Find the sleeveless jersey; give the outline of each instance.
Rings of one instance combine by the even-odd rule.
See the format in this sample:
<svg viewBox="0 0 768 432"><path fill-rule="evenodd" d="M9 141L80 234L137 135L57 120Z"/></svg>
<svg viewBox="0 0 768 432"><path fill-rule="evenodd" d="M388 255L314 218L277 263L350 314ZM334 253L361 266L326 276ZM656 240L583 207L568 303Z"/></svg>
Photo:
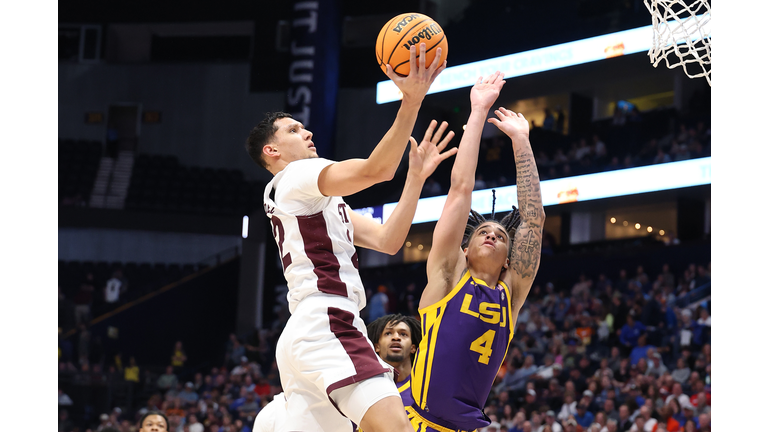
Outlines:
<svg viewBox="0 0 768 432"><path fill-rule="evenodd" d="M320 192L317 183L318 177L322 169L335 162L326 159L313 158L291 162L268 183L264 192L264 209L271 222L272 232L278 247L284 273L289 288L288 295L289 309L292 314L298 303L307 296L318 293L322 293L346 297L356 302L359 311L365 307L366 297L358 270L358 258L353 242L354 229L349 216L350 209L341 197L326 197Z"/></svg>
<svg viewBox="0 0 768 432"><path fill-rule="evenodd" d="M404 406L406 407L411 406L414 402L411 392L411 375L404 381L396 383L400 395Z"/></svg>
<svg viewBox="0 0 768 432"><path fill-rule="evenodd" d="M511 320L511 303L509 289L501 280L493 289L479 279L473 279L468 270L449 294L438 302L419 311L422 324L422 339L417 351L411 375L411 390L414 401L413 408L424 417L450 429L469 430L479 429L488 425L489 421L482 411L513 336L513 328Z"/></svg>

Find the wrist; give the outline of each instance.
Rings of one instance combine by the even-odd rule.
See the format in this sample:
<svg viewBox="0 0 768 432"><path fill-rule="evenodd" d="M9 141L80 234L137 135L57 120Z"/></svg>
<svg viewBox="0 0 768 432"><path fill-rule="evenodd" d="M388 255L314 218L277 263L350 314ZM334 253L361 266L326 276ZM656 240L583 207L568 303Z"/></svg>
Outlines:
<svg viewBox="0 0 768 432"><path fill-rule="evenodd" d="M471 104L471 112L476 112L474 111L486 113L490 110L491 105L475 104Z"/></svg>
<svg viewBox="0 0 768 432"><path fill-rule="evenodd" d="M401 103L401 107L405 108L418 109L420 108L423 101L423 97L419 98L413 96L409 96L406 94L404 94Z"/></svg>

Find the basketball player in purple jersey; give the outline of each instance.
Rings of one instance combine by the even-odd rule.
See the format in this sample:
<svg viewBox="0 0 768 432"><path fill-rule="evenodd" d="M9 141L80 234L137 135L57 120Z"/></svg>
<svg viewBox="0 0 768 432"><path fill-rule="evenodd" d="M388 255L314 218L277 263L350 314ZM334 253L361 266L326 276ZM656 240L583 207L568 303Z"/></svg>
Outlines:
<svg viewBox="0 0 768 432"><path fill-rule="evenodd" d="M415 123L420 106L431 84L445 67L439 47L432 65L425 67L426 44L421 44L418 62L415 47L411 48L410 60L411 72L407 77L396 76L388 65L387 73L404 95L393 125L367 159L354 159L336 162L318 157L312 141L312 133L288 114L271 114L252 131L245 146L252 159L275 175L264 191L264 208L271 222L289 289L288 296L290 316L276 347L276 357L285 394L286 421L283 426L286 431L321 431L351 430L353 421L367 432L411 430L389 366L376 355L359 312L366 305L365 293L358 270L356 246L393 254L401 248L410 227L423 183L441 161L456 153L454 149L441 153L454 134L450 132L440 141L447 126L444 122L435 134L436 121L431 122L421 146L412 137L408 177L399 204L385 224L381 225L349 209L341 197L353 194L381 182L391 180L399 164Z"/></svg>
<svg viewBox="0 0 768 432"><path fill-rule="evenodd" d="M367 326L369 338L372 342L377 353L384 361L394 367L398 373L395 381L404 406L410 406L413 402L410 389L411 370L416 351L421 339L421 326L419 320L414 317L397 314L390 314L377 319Z"/></svg>
<svg viewBox="0 0 768 432"><path fill-rule="evenodd" d="M528 121L520 114L501 108L495 111L496 117L488 120L512 139L517 177L517 195L520 212L515 208L499 222L487 219L470 209L482 129L489 110L497 98L504 83L500 72L484 80L479 79L470 92L472 110L453 166L450 189L441 216L434 229L432 248L427 261L428 282L419 303L422 326L422 339L417 352L411 376L411 388L414 404L406 409L413 428L418 431L471 431L491 424L482 410L511 341L515 322L538 270L543 225L545 219L537 170L528 137L529 129Z"/></svg>

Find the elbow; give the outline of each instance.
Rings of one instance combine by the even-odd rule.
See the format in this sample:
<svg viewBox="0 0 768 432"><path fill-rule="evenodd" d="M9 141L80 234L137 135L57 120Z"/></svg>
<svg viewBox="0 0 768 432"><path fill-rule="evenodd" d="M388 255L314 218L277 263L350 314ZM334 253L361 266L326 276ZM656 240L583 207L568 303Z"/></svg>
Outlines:
<svg viewBox="0 0 768 432"><path fill-rule="evenodd" d="M474 189L475 184L474 179L467 180L456 176L452 176L450 186L450 190L453 191L464 194L471 194Z"/></svg>
<svg viewBox="0 0 768 432"><path fill-rule="evenodd" d="M396 167L393 169L384 169L380 168L376 170L371 170L365 175L368 177L375 183L379 183L386 182L393 180L395 176L396 172Z"/></svg>
<svg viewBox="0 0 768 432"><path fill-rule="evenodd" d="M402 246L402 245L393 244L391 245L386 245L382 248L382 252L392 256L396 255L400 250Z"/></svg>

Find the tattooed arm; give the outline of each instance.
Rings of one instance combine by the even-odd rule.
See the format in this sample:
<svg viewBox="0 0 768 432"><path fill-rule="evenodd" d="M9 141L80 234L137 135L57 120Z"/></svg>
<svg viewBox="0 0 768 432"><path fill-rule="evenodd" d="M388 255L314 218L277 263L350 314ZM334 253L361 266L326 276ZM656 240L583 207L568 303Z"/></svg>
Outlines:
<svg viewBox="0 0 768 432"><path fill-rule="evenodd" d="M534 157L529 140L529 124L522 114L512 112L502 107L495 111L497 117L488 120L510 137L512 141L517 175L517 193L521 222L515 233L510 260L510 269L502 273L503 280L511 290L513 322L516 322L520 310L529 292L539 267L543 227L545 219L538 173Z"/></svg>

